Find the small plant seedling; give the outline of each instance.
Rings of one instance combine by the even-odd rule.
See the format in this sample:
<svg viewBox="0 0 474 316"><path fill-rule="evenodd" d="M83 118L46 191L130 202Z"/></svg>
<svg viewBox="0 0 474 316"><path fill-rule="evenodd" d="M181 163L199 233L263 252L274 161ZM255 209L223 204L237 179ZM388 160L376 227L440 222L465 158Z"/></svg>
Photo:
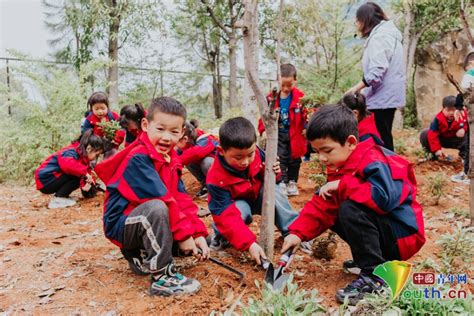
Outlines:
<svg viewBox="0 0 474 316"><path fill-rule="evenodd" d="M428 178L429 184L429 190L432 195L434 199L434 205L438 205L439 203L440 198L445 195L444 189L446 188L446 180L444 175L440 173L438 173Z"/></svg>
<svg viewBox="0 0 474 316"><path fill-rule="evenodd" d="M472 258L474 255L474 227L468 227L464 228L461 223L457 223L457 226L453 233L448 233L441 236L436 242L436 244L440 245L442 249L438 255L440 257L442 264L441 271L445 273L466 273L471 268Z"/></svg>
<svg viewBox="0 0 474 316"><path fill-rule="evenodd" d="M97 124L102 130L106 139L110 141L111 141L115 138L116 134L116 132L122 129L119 122L117 121L103 121Z"/></svg>

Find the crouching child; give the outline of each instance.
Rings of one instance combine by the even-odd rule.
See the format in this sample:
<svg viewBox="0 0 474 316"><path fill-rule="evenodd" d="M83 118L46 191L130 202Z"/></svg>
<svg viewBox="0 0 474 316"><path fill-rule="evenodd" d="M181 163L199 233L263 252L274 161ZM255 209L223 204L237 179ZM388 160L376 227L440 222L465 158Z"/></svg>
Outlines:
<svg viewBox="0 0 474 316"><path fill-rule="evenodd" d="M197 215L198 207L186 193L180 176L182 168L173 149L183 134L183 129L186 118L186 109L180 102L168 97L161 97L152 101L146 116L141 123L142 132L135 141L122 151L97 166L96 171L107 186L107 190L103 217L105 236L120 247L133 272L140 274L151 274L150 294L166 296L181 294L191 294L200 290L200 284L197 280L186 277L176 271L172 255L173 242L186 254L193 254L203 259L208 258L209 250L206 240L207 228Z"/></svg>
<svg viewBox="0 0 474 316"><path fill-rule="evenodd" d="M318 110L311 120L307 132L307 136L320 161L335 172L330 174L327 182L304 207L296 220L289 228L290 234L285 238L282 252L293 246L298 246L302 241L309 240L318 236L328 229L335 231L350 247L354 264L361 269L359 277L345 287L338 290L336 294L336 300L342 303L347 297L350 304L355 304L369 292L377 292L384 282L371 273L379 265L392 260L407 260L419 251L425 242L422 208L416 199L417 188L412 164L394 153L378 145L371 138L359 143L357 121L352 111L344 105L325 106Z"/></svg>

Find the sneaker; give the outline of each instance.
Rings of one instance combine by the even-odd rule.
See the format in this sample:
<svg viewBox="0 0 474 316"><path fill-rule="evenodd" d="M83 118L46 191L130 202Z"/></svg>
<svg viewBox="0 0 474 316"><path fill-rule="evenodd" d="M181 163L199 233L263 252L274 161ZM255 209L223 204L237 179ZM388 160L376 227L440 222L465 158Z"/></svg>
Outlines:
<svg viewBox="0 0 474 316"><path fill-rule="evenodd" d="M349 273L353 274L358 275L361 273L361 269L357 266L353 260L347 260L343 262L343 270L345 273Z"/></svg>
<svg viewBox="0 0 474 316"><path fill-rule="evenodd" d="M313 244L313 240L309 240L311 241L305 241L301 242L300 247L301 251L302 251L308 254L312 254L313 252L312 246Z"/></svg>
<svg viewBox="0 0 474 316"><path fill-rule="evenodd" d="M121 249L121 251L124 257L128 262L130 270L135 274L138 275L149 275L150 271L143 265L143 261L146 255L145 251L141 249L135 249L131 250L125 249Z"/></svg>
<svg viewBox="0 0 474 316"><path fill-rule="evenodd" d="M286 183L282 182L281 183L280 181L279 186L281 190L284 195L288 195L288 192Z"/></svg>
<svg viewBox="0 0 474 316"><path fill-rule="evenodd" d="M70 198L58 197L53 197L53 199L49 202L48 207L49 209L64 208L72 206L76 204L76 201Z"/></svg>
<svg viewBox="0 0 474 316"><path fill-rule="evenodd" d="M287 195L290 196L295 196L299 195L299 192L295 181L291 180L290 180L288 184Z"/></svg>
<svg viewBox="0 0 474 316"><path fill-rule="evenodd" d="M450 177L451 181L458 183L467 184L469 185L470 184L470 180L467 175L463 172L461 172L459 173Z"/></svg>
<svg viewBox="0 0 474 316"><path fill-rule="evenodd" d="M169 263L166 267L162 269L162 273L152 275L151 280L150 290L150 295L167 296L189 294L193 294L199 291L201 285L196 279L188 278L177 272L175 268L173 263Z"/></svg>
<svg viewBox="0 0 474 316"><path fill-rule="evenodd" d="M343 288L338 290L336 293L336 301L340 303L344 303L344 301L347 297L349 305L356 305L366 294L371 293L378 293L384 289L385 285L382 279L378 278L378 277L361 273L358 278L353 281Z"/></svg>
<svg viewBox="0 0 474 316"><path fill-rule="evenodd" d="M217 235L212 238L209 246L211 250L216 251L221 251L225 249L230 247L230 243L221 235Z"/></svg>
<svg viewBox="0 0 474 316"><path fill-rule="evenodd" d="M207 197L208 195L208 190L206 186L203 186L200 191L196 194L196 197L200 198L204 198L203 199Z"/></svg>

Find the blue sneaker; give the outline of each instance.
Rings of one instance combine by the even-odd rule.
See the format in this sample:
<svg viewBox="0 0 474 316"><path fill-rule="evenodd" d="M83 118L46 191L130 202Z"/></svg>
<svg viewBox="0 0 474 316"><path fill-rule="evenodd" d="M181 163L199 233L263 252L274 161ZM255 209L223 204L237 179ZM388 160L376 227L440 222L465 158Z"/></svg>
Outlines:
<svg viewBox="0 0 474 316"><path fill-rule="evenodd" d="M149 291L152 296L158 295L159 296L168 296L189 294L193 294L199 291L201 285L196 279L188 278L177 272L172 262L165 267L163 268L161 273L156 274L151 276L151 283Z"/></svg>
<svg viewBox="0 0 474 316"><path fill-rule="evenodd" d="M338 290L336 293L336 301L342 304L347 297L349 305L356 305L359 301L363 299L366 294L371 293L380 293L384 288L386 286L382 279L372 275L361 273L358 278L353 281L343 288Z"/></svg>

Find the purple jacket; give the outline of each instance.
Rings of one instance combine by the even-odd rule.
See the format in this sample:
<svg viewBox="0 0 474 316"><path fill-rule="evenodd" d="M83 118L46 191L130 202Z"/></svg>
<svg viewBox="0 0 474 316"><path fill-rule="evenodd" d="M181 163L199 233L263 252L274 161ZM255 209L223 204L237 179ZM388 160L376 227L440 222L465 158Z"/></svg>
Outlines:
<svg viewBox="0 0 474 316"><path fill-rule="evenodd" d="M363 92L366 97L366 103L369 110L393 108L399 108L405 106L405 100L406 80L402 41L402 35L392 21L383 21L374 27L365 43L362 61L365 82L369 85Z"/></svg>

